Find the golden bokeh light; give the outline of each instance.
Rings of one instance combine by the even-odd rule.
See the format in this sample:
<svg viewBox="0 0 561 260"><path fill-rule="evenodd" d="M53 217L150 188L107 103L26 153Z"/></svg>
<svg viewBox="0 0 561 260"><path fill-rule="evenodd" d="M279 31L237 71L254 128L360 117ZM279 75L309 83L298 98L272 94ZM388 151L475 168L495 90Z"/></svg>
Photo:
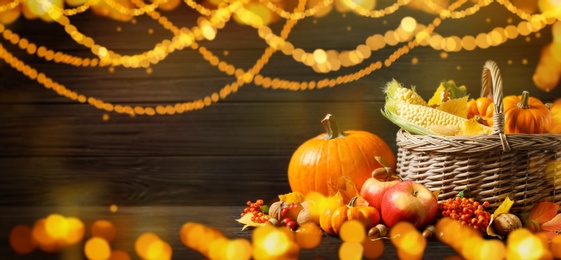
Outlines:
<svg viewBox="0 0 561 260"><path fill-rule="evenodd" d="M132 259L129 254L128 252L121 250L113 250L111 253L109 260L130 260Z"/></svg>
<svg viewBox="0 0 561 260"><path fill-rule="evenodd" d="M105 239L98 237L94 237L87 240L84 246L84 252L87 258L91 260L107 260L110 258L111 254L111 249L109 244Z"/></svg>
<svg viewBox="0 0 561 260"><path fill-rule="evenodd" d="M91 235L96 237L100 237L104 239L108 242L113 242L115 238L116 234L116 228L113 224L113 223L109 221L104 219L100 219L93 222L90 228Z"/></svg>
<svg viewBox="0 0 561 260"><path fill-rule="evenodd" d="M9 242L12 249L18 254L22 255L26 255L32 253L37 247L37 243L32 237L32 228L26 225L21 224L14 226L10 232L9 238Z"/></svg>
<svg viewBox="0 0 561 260"><path fill-rule="evenodd" d="M406 32L413 32L417 27L417 22L414 17L407 16L402 19L400 25L402 29Z"/></svg>

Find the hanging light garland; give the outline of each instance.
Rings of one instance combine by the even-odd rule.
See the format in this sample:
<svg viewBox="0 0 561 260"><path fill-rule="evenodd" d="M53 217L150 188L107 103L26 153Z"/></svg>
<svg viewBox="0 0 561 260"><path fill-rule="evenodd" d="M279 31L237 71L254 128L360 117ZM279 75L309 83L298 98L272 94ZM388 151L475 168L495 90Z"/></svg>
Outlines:
<svg viewBox="0 0 561 260"><path fill-rule="evenodd" d="M162 0L147 4L139 0L131 1L137 8L127 7L113 0L104 0L105 4L125 16L148 15L175 35L170 39L164 39L153 48L142 53L133 55L121 55L98 44L90 37L79 32L75 26L71 24L68 17L86 11L91 5L89 1L73 9L63 9L54 5L48 0L37 0L52 20L63 26L70 37L79 44L90 49L98 58L82 58L51 50L44 46L37 46L0 24L0 32L6 40L31 54L36 55L49 61L83 67L108 66L121 66L129 68L147 68L161 61L175 51L188 47L199 52L204 59L227 75L235 77L235 81L200 99L169 105L147 106L133 106L111 103L72 91L21 61L0 44L0 56L3 60L22 74L65 97L83 103L87 103L105 111L137 115L173 115L204 108L226 98L244 85L250 83L266 88L292 90L309 90L336 86L358 80L385 66L387 67L419 45L449 52L464 50L468 51L500 45L507 41L536 32L561 19L561 8L551 9L539 14L529 14L505 0L496 1L523 20L517 26L509 25L503 28L498 27L487 33L481 33L476 36L441 36L433 31L446 19L460 19L474 14L495 1L487 0L460 11L454 11L467 2L460 0L444 8L431 1L423 1L426 7L439 14L429 25L418 24L413 17L405 17L398 28L382 34L374 34L368 37L364 44L358 44L354 50L340 51L317 49L311 52L306 52L286 40L297 21L315 14L320 10L332 4L332 0L323 0L307 10L301 0L297 9L293 12L287 12L270 2L259 0L270 9L288 21L279 35L273 34L271 29L256 15L245 8L249 0L225 3L212 10L204 7L192 0L184 0L185 4L194 9L202 15L198 20L198 25L190 29L177 27L156 10L160 4L164 4L168 0ZM197 43L204 40L213 41L219 29L223 29L232 16L245 17L243 21L257 30L259 35L268 45L263 54L249 70L244 70L221 60L209 50ZM342 67L351 67L361 64L371 57L371 52L400 44L404 44L385 59L376 61L357 71L349 74L315 81L292 81L269 77L259 74L274 52L280 50L284 55L292 56L294 60L312 68L319 73L328 73ZM392 14L412 0L399 0L392 5L380 10L368 10L348 0L341 0L356 13L366 17L377 18ZM19 0L0 6L0 12L14 8L19 5Z"/></svg>

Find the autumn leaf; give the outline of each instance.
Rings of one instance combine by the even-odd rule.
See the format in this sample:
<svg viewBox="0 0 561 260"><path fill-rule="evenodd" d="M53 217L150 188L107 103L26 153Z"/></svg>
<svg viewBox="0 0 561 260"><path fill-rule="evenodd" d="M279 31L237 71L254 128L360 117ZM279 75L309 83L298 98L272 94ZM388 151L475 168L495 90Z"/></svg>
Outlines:
<svg viewBox="0 0 561 260"><path fill-rule="evenodd" d="M462 85L462 86L458 87L453 80L441 82L428 102L429 106L434 107L441 105L441 103L445 102L451 99L461 98L467 95L467 91L466 87Z"/></svg>
<svg viewBox="0 0 561 260"><path fill-rule="evenodd" d="M303 193L297 192L293 192L285 194L279 195L278 196L280 201L282 201L290 204L294 204L303 202L305 197Z"/></svg>
<svg viewBox="0 0 561 260"><path fill-rule="evenodd" d="M379 156L374 156L375 160L383 167L387 169L389 173L392 169L391 168L391 166L383 157Z"/></svg>
<svg viewBox="0 0 561 260"><path fill-rule="evenodd" d="M440 192L440 188L439 190L435 190L431 192L436 196L434 197L438 198Z"/></svg>
<svg viewBox="0 0 561 260"><path fill-rule="evenodd" d="M441 103L437 108L438 109L445 112L464 118L467 118L468 97L466 95L465 97L452 99L449 100Z"/></svg>
<svg viewBox="0 0 561 260"><path fill-rule="evenodd" d="M561 214L557 213L559 209L559 205L555 203L547 201L542 201L535 205L531 210L524 226L534 232L546 231L551 232L557 232L561 231Z"/></svg>
<svg viewBox="0 0 561 260"><path fill-rule="evenodd" d="M535 205L531 210L528 216L528 220L532 221L536 221L537 223L542 224L548 221L553 219L556 215L558 211L559 207L559 205L552 202L546 201L542 201Z"/></svg>
<svg viewBox="0 0 561 260"><path fill-rule="evenodd" d="M546 231L557 232L561 231L561 214L557 214L554 218L542 224L542 230Z"/></svg>
<svg viewBox="0 0 561 260"><path fill-rule="evenodd" d="M428 102L429 106L434 107L439 106L442 100L442 92L445 91L445 88L443 84L441 83L437 88L434 93L432 97L430 98Z"/></svg>
<svg viewBox="0 0 561 260"><path fill-rule="evenodd" d="M242 232L250 227L256 227L265 225L265 223L258 223L251 220L252 216L253 218L253 214L254 213L250 212L238 219L236 219L236 221L244 225L242 228Z"/></svg>
<svg viewBox="0 0 561 260"><path fill-rule="evenodd" d="M457 135L462 136L471 136L491 133L491 129L489 127L479 124L475 118L473 118L464 122L461 126L459 130Z"/></svg>
<svg viewBox="0 0 561 260"><path fill-rule="evenodd" d="M328 186L331 194L339 194L341 197L344 204L349 203L353 197L357 197L353 205L360 206L367 206L368 202L362 197L353 180L349 176L345 175L340 177L334 182L334 180L330 179Z"/></svg>

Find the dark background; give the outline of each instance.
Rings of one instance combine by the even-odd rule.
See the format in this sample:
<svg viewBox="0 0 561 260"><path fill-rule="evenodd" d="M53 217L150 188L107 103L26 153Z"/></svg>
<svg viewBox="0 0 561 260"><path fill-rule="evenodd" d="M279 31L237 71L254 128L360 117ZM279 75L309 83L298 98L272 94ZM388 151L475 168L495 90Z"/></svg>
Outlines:
<svg viewBox="0 0 561 260"><path fill-rule="evenodd" d="M268 198L289 191L286 175L288 163L293 151L302 143L324 131L319 121L328 113L333 114L342 128L368 131L380 136L395 150L395 134L398 129L382 116L379 111L383 104L382 86L393 78L408 86L415 85L422 96L427 100L441 81L451 79L467 86L471 95L479 96L482 67L486 60L495 60L502 72L505 95L519 94L523 89L547 102L561 96L560 87L548 93L536 88L531 78L539 60L541 48L552 40L549 25L537 34L521 36L500 46L479 50L450 53L446 59L440 58L440 52L429 47L417 47L388 67L384 67L359 80L330 88L302 91L272 90L249 84L217 103L203 109L170 116L132 116L108 112L60 96L26 77L5 63L1 63L0 90L0 163L1 175L0 206L43 205L163 205L239 205L249 199ZM222 73L202 59L199 53L190 49L175 52L153 67L150 75L142 68L135 69L116 67L112 73L108 67L78 67L48 62L25 53L4 40L2 44L19 58L71 90L116 104L154 106L196 100L218 90L235 79ZM349 13L331 12L326 18L306 18L296 25L288 39L296 46L312 51L316 48L343 50L353 49L370 35L396 28L403 16L412 15L420 22L431 21L434 16L402 7L396 14L379 19L365 18ZM136 23L113 21L87 12L70 18L79 31L94 38L96 42L122 54L136 54L152 48L158 41L173 36L150 18L142 16L136 18ZM263 52L265 45L254 29L230 21L214 41L200 43L217 55L229 51L223 59L240 68L248 69ZM81 57L93 57L90 50L76 44L59 24L21 18L5 27L39 45ZM275 53L262 71L263 75L298 81L317 80L356 71L378 60L383 60L397 48L388 46L362 64L327 75L322 75L280 53ZM436 31L442 35L476 35L498 26L506 27L508 17L516 24L520 20L498 4L492 4L475 15L459 20L446 19ZM192 27L195 14L181 4L174 12L161 12L179 26ZM270 26L278 33L282 24L278 22ZM419 64L412 64L411 58L418 58Z"/></svg>
<svg viewBox="0 0 561 260"><path fill-rule="evenodd" d="M383 104L382 86L394 78L408 86L415 85L422 96L427 100L441 81L451 79L467 87L472 96L479 96L482 67L486 60L495 60L502 72L505 95L519 94L524 90L548 103L561 96L561 87L547 93L535 86L531 79L539 60L541 49L552 40L551 26L539 32L516 38L496 47L449 53L447 58L441 58L441 52L428 47L417 47L388 67L384 67L359 80L329 88L299 91L265 89L253 84L247 84L223 100L203 109L174 115L136 116L108 112L60 96L12 68L4 62L0 63L0 207L12 213L16 207L46 207L45 213L63 207L117 205L121 206L244 206L247 200L270 199L290 191L287 179L287 167L292 154L299 145L324 131L319 121L328 113L333 114L342 128L368 131L380 136L396 151L395 138L397 127L380 115ZM116 104L150 106L165 105L197 100L236 80L207 63L198 53L189 48L175 52L159 63L151 66L151 75L144 70L116 67L112 73L108 67L78 67L50 62L29 55L2 38L0 43L17 57L71 90ZM395 29L404 16L409 15L426 24L435 16L407 8L379 20L332 11L327 17L304 19L295 26L288 39L296 46L311 51L317 48L341 50L353 49L370 35ZM145 15L135 18L136 23L116 21L87 12L70 18L78 30L118 53L135 54L151 49L156 43L173 35ZM244 69L251 67L266 47L253 28L230 21L213 42L204 41L199 43L231 64ZM59 24L21 18L5 27L39 45L81 57L93 57L90 50L76 44ZM386 46L360 65L323 75L279 53L274 54L261 73L266 76L297 81L319 80L355 72L378 60L384 61L397 47ZM474 35L508 25L508 18L516 25L521 19L494 3L472 16L458 20L446 19L436 31L442 35ZM183 4L177 10L162 13L179 26L192 27L198 15ZM278 35L283 22L269 25ZM380 8L389 1L378 1ZM411 63L417 57L418 64Z"/></svg>

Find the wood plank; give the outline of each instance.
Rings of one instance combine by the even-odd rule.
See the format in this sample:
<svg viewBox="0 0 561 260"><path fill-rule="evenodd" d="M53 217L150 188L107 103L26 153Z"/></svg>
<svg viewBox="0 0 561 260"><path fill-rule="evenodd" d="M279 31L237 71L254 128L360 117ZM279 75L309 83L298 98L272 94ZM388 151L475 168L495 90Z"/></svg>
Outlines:
<svg viewBox="0 0 561 260"><path fill-rule="evenodd" d="M135 157L43 157L21 158L0 158L0 165L4 174L0 177L0 206L59 206L90 205L99 206L113 204L128 206L167 205L185 206L224 205L243 205L248 200L263 199L267 201L275 198L279 195L290 192L287 176L288 163L291 156L280 157L270 156L219 156L215 157L201 156L152 156L147 155Z"/></svg>
<svg viewBox="0 0 561 260"><path fill-rule="evenodd" d="M271 103L217 104L205 109L176 116L162 116L152 117L140 116L133 118L127 115L111 115L108 121L102 121L101 112L87 105L64 104L11 105L2 107L0 135L1 157L24 156L98 156L102 157L121 156L210 156L214 155L275 156L288 156L303 142L324 132L320 122L328 112L333 114L343 129L348 130L354 129L368 131L379 136L390 145L395 143L395 135L398 128L380 115L381 102L294 103Z"/></svg>

